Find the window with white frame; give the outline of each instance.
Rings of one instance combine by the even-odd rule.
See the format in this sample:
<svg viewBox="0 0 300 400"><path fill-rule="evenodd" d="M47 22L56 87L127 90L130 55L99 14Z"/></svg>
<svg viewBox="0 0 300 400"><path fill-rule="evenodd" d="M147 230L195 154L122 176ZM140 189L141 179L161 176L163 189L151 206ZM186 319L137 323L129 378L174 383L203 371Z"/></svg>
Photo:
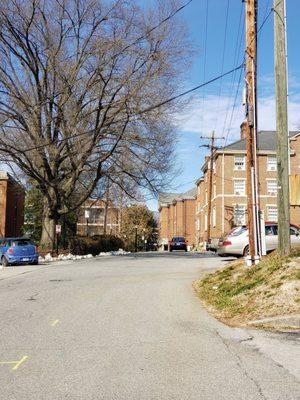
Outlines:
<svg viewBox="0 0 300 400"><path fill-rule="evenodd" d="M238 155L234 156L234 170L245 170L245 156L243 155Z"/></svg>
<svg viewBox="0 0 300 400"><path fill-rule="evenodd" d="M277 206L275 205L270 205L268 206L267 207L267 219L270 221L277 221L278 217L277 210Z"/></svg>
<svg viewBox="0 0 300 400"><path fill-rule="evenodd" d="M207 230L208 222L207 214L205 214L204 222L205 228L205 230Z"/></svg>
<svg viewBox="0 0 300 400"><path fill-rule="evenodd" d="M268 156L267 159L267 171L276 171L277 169L277 160L276 156Z"/></svg>
<svg viewBox="0 0 300 400"><path fill-rule="evenodd" d="M216 208L214 207L212 211L212 224L214 228L216 225Z"/></svg>
<svg viewBox="0 0 300 400"><path fill-rule="evenodd" d="M197 221L196 227L197 225L197 230L200 230L200 221L198 218L197 220L196 223Z"/></svg>
<svg viewBox="0 0 300 400"><path fill-rule="evenodd" d="M244 225L246 222L246 206L244 205L235 205L234 208L234 224L238 226L240 225Z"/></svg>
<svg viewBox="0 0 300 400"><path fill-rule="evenodd" d="M246 180L244 179L234 179L233 182L233 189L234 195L237 195L244 196L246 191Z"/></svg>
<svg viewBox="0 0 300 400"><path fill-rule="evenodd" d="M277 194L277 180L273 180L269 179L271 180L267 180L267 194L270 196L276 196Z"/></svg>

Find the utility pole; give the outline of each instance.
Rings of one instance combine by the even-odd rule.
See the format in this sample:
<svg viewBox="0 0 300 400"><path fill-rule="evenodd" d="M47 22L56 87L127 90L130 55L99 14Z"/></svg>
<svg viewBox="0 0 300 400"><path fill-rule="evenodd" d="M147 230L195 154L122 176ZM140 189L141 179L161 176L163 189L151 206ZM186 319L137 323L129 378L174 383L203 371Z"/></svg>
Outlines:
<svg viewBox="0 0 300 400"><path fill-rule="evenodd" d="M259 204L257 173L257 122L256 107L257 103L256 86L257 42L257 0L246 0L246 62L246 117L247 121L246 126L246 142L247 158L246 169L247 191L247 213L249 240L249 255L250 257L249 264L252 265L258 257L260 252L259 215Z"/></svg>
<svg viewBox="0 0 300 400"><path fill-rule="evenodd" d="M207 229L206 242L208 243L210 239L211 231L211 221L212 199L213 180L214 158L214 153L217 148L215 144L216 140L219 139L225 139L223 138L216 138L215 136L215 132L213 131L211 135L212 136L201 136L200 139L208 139L210 140L210 144L206 144L199 146L201 147L205 147L209 149L210 149L210 154L208 172L209 170L208 181L208 200L207 221Z"/></svg>
<svg viewBox="0 0 300 400"><path fill-rule="evenodd" d="M278 190L277 198L278 216L278 253L283 256L290 254L291 249L290 240L290 214L289 175L289 139L288 120L287 97L287 60L286 37L286 4L285 0L280 1L274 0L274 37L275 59L275 76L276 98L276 120L277 142L277 168Z"/></svg>

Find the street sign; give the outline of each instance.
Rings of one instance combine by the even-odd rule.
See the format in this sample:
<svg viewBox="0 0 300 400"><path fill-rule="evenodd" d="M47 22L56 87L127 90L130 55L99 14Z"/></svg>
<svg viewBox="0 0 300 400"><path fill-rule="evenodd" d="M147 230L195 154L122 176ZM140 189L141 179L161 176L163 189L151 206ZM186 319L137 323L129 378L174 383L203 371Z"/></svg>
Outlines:
<svg viewBox="0 0 300 400"><path fill-rule="evenodd" d="M56 225L56 234L61 234L61 225Z"/></svg>

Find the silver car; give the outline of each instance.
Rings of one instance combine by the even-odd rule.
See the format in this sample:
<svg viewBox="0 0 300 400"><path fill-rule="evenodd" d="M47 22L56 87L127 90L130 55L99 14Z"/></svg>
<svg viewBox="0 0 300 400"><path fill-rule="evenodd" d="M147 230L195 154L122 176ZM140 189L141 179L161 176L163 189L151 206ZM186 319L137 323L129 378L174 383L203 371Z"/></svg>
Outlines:
<svg viewBox="0 0 300 400"><path fill-rule="evenodd" d="M217 254L221 256L230 255L242 256L246 256L249 251L248 238L248 230L246 226L241 226L234 228L225 236L219 239L217 251ZM278 242L278 227L277 223L265 223L266 252L269 252L276 249ZM300 246L299 227L295 225L291 224L290 229L291 244L295 246Z"/></svg>

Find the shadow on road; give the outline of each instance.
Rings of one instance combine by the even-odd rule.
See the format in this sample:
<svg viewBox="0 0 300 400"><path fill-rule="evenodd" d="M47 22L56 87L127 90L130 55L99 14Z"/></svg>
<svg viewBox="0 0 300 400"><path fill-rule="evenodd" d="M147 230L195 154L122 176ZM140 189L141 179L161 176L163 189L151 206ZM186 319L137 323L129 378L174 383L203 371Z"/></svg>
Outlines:
<svg viewBox="0 0 300 400"><path fill-rule="evenodd" d="M219 258L215 253L209 252L203 252L199 253L195 252L186 252L174 251L172 252L143 252L133 253L128 255L129 257L138 258L190 258L188 259L193 258L191 259L197 258L201 259L206 258ZM224 261L226 260L225 258Z"/></svg>

